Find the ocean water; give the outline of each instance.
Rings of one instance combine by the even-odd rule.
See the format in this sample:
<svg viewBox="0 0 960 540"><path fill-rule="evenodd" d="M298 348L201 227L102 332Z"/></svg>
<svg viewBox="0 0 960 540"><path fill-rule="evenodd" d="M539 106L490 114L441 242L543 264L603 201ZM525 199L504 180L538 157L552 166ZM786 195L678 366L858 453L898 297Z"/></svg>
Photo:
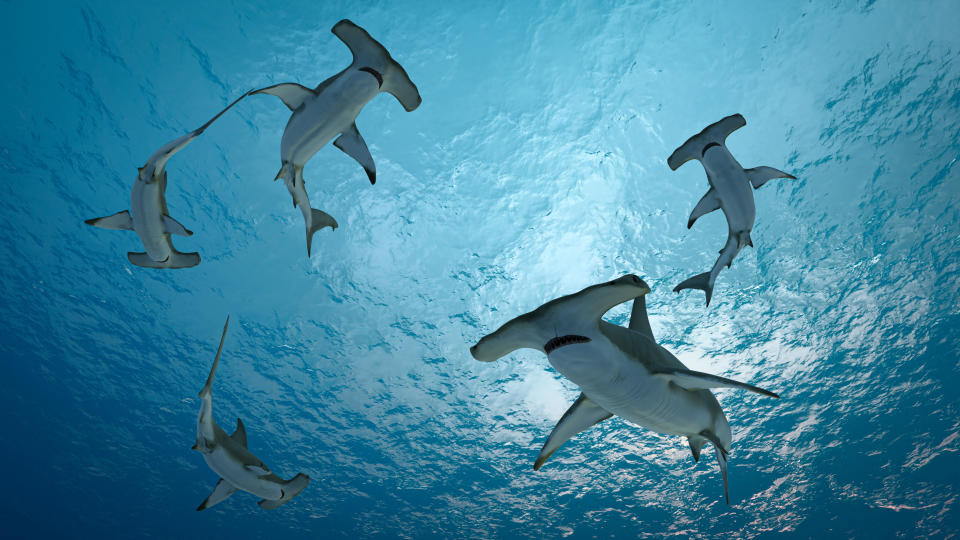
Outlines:
<svg viewBox="0 0 960 540"><path fill-rule="evenodd" d="M7 538L626 538L639 537L781 538L956 537L960 528L960 328L960 4L951 1L747 2L342 2L237 0L208 2L0 2L0 122L0 367L0 536ZM741 391L716 391L733 429L728 507L712 449L695 464L684 441L611 418L567 442L538 473L531 466L545 438L579 391L534 351L520 351L489 365L473 360L468 347L502 323L551 299L630 272L646 279L652 331L690 368L742 380L781 393L780 401ZM302 218L275 177L288 109L271 96L247 97L168 163L170 214L197 234L173 243L204 258L196 269L154 270L131 266L124 253L143 250L135 234L90 228L82 221L127 209L136 169L161 145L191 130L248 89L289 81L313 87L350 63L350 52L329 30L348 17L385 45L419 88L424 103L409 114L387 93L374 98L356 120L379 170L375 187L354 161L330 145L311 159L304 173L313 205L338 218L340 229L319 231L306 258ZM725 218L716 211L686 230L687 215L709 186L697 162L670 172L665 160L676 147L707 125L736 112L748 121L727 143L744 167L769 165L796 175L757 189L753 242L719 278L709 309L699 291L671 292L681 280L710 268L726 238ZM251 494L237 493L215 508L195 513L218 479L192 446L199 398L227 313L232 321L213 392L215 416L228 431L242 417L252 451L282 477L308 473L313 482L280 510L262 511ZM629 304L608 312L607 320L626 325Z"/></svg>

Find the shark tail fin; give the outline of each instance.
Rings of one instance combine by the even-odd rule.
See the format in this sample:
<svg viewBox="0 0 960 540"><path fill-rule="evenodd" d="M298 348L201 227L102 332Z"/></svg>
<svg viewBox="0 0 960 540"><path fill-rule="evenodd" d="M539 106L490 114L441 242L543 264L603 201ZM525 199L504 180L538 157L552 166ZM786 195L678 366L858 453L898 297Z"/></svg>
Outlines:
<svg viewBox="0 0 960 540"><path fill-rule="evenodd" d="M715 451L717 459L721 472L724 485L724 492L727 505L729 505L729 490L728 485L727 462L727 453L719 446L715 445Z"/></svg>
<svg viewBox="0 0 960 540"><path fill-rule="evenodd" d="M217 352L215 356L214 362L204 386L199 394L201 398L211 394L211 390L215 375L222 352L229 323L229 315L228 315L225 322Z"/></svg>
<svg viewBox="0 0 960 540"><path fill-rule="evenodd" d="M309 258L311 255L313 233L326 227L330 227L335 230L338 226L337 221L330 215L318 209L311 208L311 221L308 225L306 236L308 255Z"/></svg>
<svg viewBox="0 0 960 540"><path fill-rule="evenodd" d="M734 114L710 125L700 132L689 139L674 151L668 159L668 165L673 171L689 160L702 158L704 149L710 144L723 145L727 136L734 131L746 125L745 119L739 114Z"/></svg>
<svg viewBox="0 0 960 540"><path fill-rule="evenodd" d="M679 292L685 289L696 289L703 290L706 295L706 304L708 307L711 300L714 284L710 281L711 272L703 272L705 273L698 274L682 282L674 288L674 292Z"/></svg>
<svg viewBox="0 0 960 540"><path fill-rule="evenodd" d="M380 87L382 91L390 93L399 101L406 111L413 111L421 104L422 100L417 88L411 80L402 66L393 59L387 50L364 30L349 20L345 19L338 22L331 31L349 47L353 55L353 63L351 67L361 69L365 68L374 70L382 80Z"/></svg>
<svg viewBox="0 0 960 540"><path fill-rule="evenodd" d="M188 268L196 266L201 262L201 258L198 252L184 253L175 251L164 261L153 261L146 252L128 252L128 259L131 264L146 268L169 269Z"/></svg>
<svg viewBox="0 0 960 540"><path fill-rule="evenodd" d="M299 473L292 479L284 483L282 490L282 495L280 499L272 500L264 499L258 502L259 506L266 510L270 510L275 509L285 504L304 490L309 483L310 479L307 474Z"/></svg>

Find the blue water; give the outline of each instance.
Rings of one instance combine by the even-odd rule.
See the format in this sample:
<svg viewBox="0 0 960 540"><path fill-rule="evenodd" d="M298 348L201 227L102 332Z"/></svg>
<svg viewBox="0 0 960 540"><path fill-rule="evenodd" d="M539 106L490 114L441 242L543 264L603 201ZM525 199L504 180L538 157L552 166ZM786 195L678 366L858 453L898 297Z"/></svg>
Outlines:
<svg viewBox="0 0 960 540"><path fill-rule="evenodd" d="M0 536L7 538L382 538L875 537L955 537L960 529L960 328L960 6L954 2L515 2L244 2L0 2L0 230L0 438ZM631 272L648 281L652 330L688 367L753 383L782 394L780 401L740 391L716 391L733 429L728 507L713 454L695 464L683 440L610 419L567 442L538 473L531 468L541 444L579 391L535 351L521 351L490 365L474 361L467 348L506 320L559 296ZM275 177L287 108L269 95L247 98L168 164L170 214L197 234L173 243L203 256L198 268L170 271L133 267L124 254L142 249L136 234L88 228L82 220L126 209L136 170L160 145L195 128L247 89L291 81L312 87L349 64L350 52L329 30L342 17L356 22L387 47L418 85L424 104L409 114L387 93L372 100L356 121L379 168L375 187L352 159L330 146L311 159L304 174L313 205L338 218L340 229L317 232L310 260L305 255L302 218ZM695 161L672 173L665 158L693 133L734 112L748 121L727 143L743 166L769 165L793 173L798 180L775 180L757 191L753 242L720 277L709 309L699 291L670 292L677 282L710 268L727 236L719 211L686 228L688 214L709 185ZM313 477L308 489L280 510L264 511L244 492L205 512L194 512L218 479L192 447L202 387L227 313L232 322L213 392L216 417L227 430L242 416L253 452L284 478L301 471ZM629 305L611 310L606 319L626 324Z"/></svg>

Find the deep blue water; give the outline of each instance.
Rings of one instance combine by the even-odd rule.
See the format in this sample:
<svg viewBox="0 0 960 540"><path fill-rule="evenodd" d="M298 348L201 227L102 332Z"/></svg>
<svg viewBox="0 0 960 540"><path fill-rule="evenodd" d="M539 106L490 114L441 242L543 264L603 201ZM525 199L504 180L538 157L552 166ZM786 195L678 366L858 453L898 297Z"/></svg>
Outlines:
<svg viewBox="0 0 960 540"><path fill-rule="evenodd" d="M960 6L955 2L470 2L0 2L0 123L0 337L1 535L5 538L260 538L833 537L952 537L960 530L960 364L960 170ZM553 298L632 271L647 280L653 333L690 368L746 381L781 393L780 402L741 391L716 391L733 429L728 507L712 451L696 465L683 440L610 419L569 441L536 474L531 466L547 434L579 392L536 352L524 350L490 365L474 361L467 348L504 322ZM169 213L197 234L173 239L180 251L200 251L204 261L193 270L152 270L130 266L124 253L143 250L135 234L90 228L82 220L127 209L136 169L162 144L195 128L245 90L287 81L313 87L350 63L350 52L329 30L342 17L355 21L388 48L419 88L424 104L409 114L387 93L372 100L356 121L379 169L372 188L358 164L331 146L317 153L304 171L312 204L338 218L340 229L317 232L310 260L305 255L302 218L275 176L288 109L269 95L245 99L167 165ZM705 125L737 112L748 121L727 143L743 166L772 165L799 178L772 181L757 192L753 242L720 277L709 309L699 291L670 292L684 278L709 269L727 236L719 211L686 230L687 215L709 186L697 162L670 172L666 156ZM242 416L252 450L284 478L302 470L313 478L306 491L280 510L262 511L251 494L239 493L211 510L194 512L218 479L191 448L202 387L227 313L233 320L213 392L215 415L227 430ZM611 310L606 319L626 324L629 305Z"/></svg>

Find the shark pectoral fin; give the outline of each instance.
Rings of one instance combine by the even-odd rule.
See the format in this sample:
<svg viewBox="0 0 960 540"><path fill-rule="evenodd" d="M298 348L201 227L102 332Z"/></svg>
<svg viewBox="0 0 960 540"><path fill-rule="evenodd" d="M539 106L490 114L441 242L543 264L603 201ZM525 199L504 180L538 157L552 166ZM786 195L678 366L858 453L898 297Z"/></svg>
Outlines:
<svg viewBox="0 0 960 540"><path fill-rule="evenodd" d="M408 112L414 110L421 104L422 100L417 88L410 79L403 67L392 58L386 49L363 29L348 20L344 19L340 21L332 28L332 32L346 44L351 50L353 57L352 67L359 69L367 67L379 72L382 76L381 91L387 92L393 95Z"/></svg>
<svg viewBox="0 0 960 540"><path fill-rule="evenodd" d="M246 432L245 427L240 418L238 418L237 423L237 427L234 433L229 437L233 440L242 446L242 447L247 448L247 436Z"/></svg>
<svg viewBox="0 0 960 540"><path fill-rule="evenodd" d="M189 236L193 235L193 232L187 229L181 224L169 215L163 215L163 221L165 232L183 236Z"/></svg>
<svg viewBox="0 0 960 540"><path fill-rule="evenodd" d="M645 303L645 296L640 296L634 300L629 324L628 328L646 336L655 341L649 321Z"/></svg>
<svg viewBox="0 0 960 540"><path fill-rule="evenodd" d="M272 473L262 464L258 465L248 464L250 465L245 465L245 469L250 472L258 476L266 476Z"/></svg>
<svg viewBox="0 0 960 540"><path fill-rule="evenodd" d="M271 510L279 507L288 502L304 490L310 482L310 477L304 473L299 473L292 479L284 483L282 490L282 495L280 499L274 500L265 499L258 502L259 506L266 510Z"/></svg>
<svg viewBox="0 0 960 540"><path fill-rule="evenodd" d="M541 450L534 464L534 471L538 470L549 457L565 442L577 434L598 423L609 418L613 415L588 398L584 393L578 398L564 414L551 433Z"/></svg>
<svg viewBox="0 0 960 540"><path fill-rule="evenodd" d="M350 127L345 130L340 137L335 140L334 145L362 165L366 173L371 184L375 184L376 180L376 170L374 162L365 142L358 130L354 122Z"/></svg>
<svg viewBox="0 0 960 540"><path fill-rule="evenodd" d="M768 181L772 179L780 178L797 179L794 176L771 167L763 166L744 170L750 183L751 183L754 189L758 189Z"/></svg>
<svg viewBox="0 0 960 540"><path fill-rule="evenodd" d="M667 378L676 385L689 390L698 390L714 388L733 388L746 390L779 399L779 395L752 385L723 377L706 373L676 368L666 368L653 371L651 375Z"/></svg>
<svg viewBox="0 0 960 540"><path fill-rule="evenodd" d="M720 209L720 201L716 194L716 191L711 187L705 195L700 200L693 210L689 218L687 226L691 228L695 221L700 217L716 210Z"/></svg>
<svg viewBox="0 0 960 540"><path fill-rule="evenodd" d="M237 488L228 482L221 478L210 495L196 508L198 512L216 505L224 500L235 492Z"/></svg>
<svg viewBox="0 0 960 540"><path fill-rule="evenodd" d="M134 230L132 220L129 211L125 210L109 216L102 217L85 220L85 224L100 228L112 230Z"/></svg>
<svg viewBox="0 0 960 540"><path fill-rule="evenodd" d="M689 139L674 151L668 159L668 166L674 171L690 159L698 159L702 157L704 148L711 143L723 145L727 136L737 129L746 125L745 119L739 114L733 114L709 126Z"/></svg>
<svg viewBox="0 0 960 540"><path fill-rule="evenodd" d="M282 83L250 92L250 94L266 94L273 95L281 99L286 106L292 111L296 110L306 101L311 98L316 96L316 92L297 83Z"/></svg>

